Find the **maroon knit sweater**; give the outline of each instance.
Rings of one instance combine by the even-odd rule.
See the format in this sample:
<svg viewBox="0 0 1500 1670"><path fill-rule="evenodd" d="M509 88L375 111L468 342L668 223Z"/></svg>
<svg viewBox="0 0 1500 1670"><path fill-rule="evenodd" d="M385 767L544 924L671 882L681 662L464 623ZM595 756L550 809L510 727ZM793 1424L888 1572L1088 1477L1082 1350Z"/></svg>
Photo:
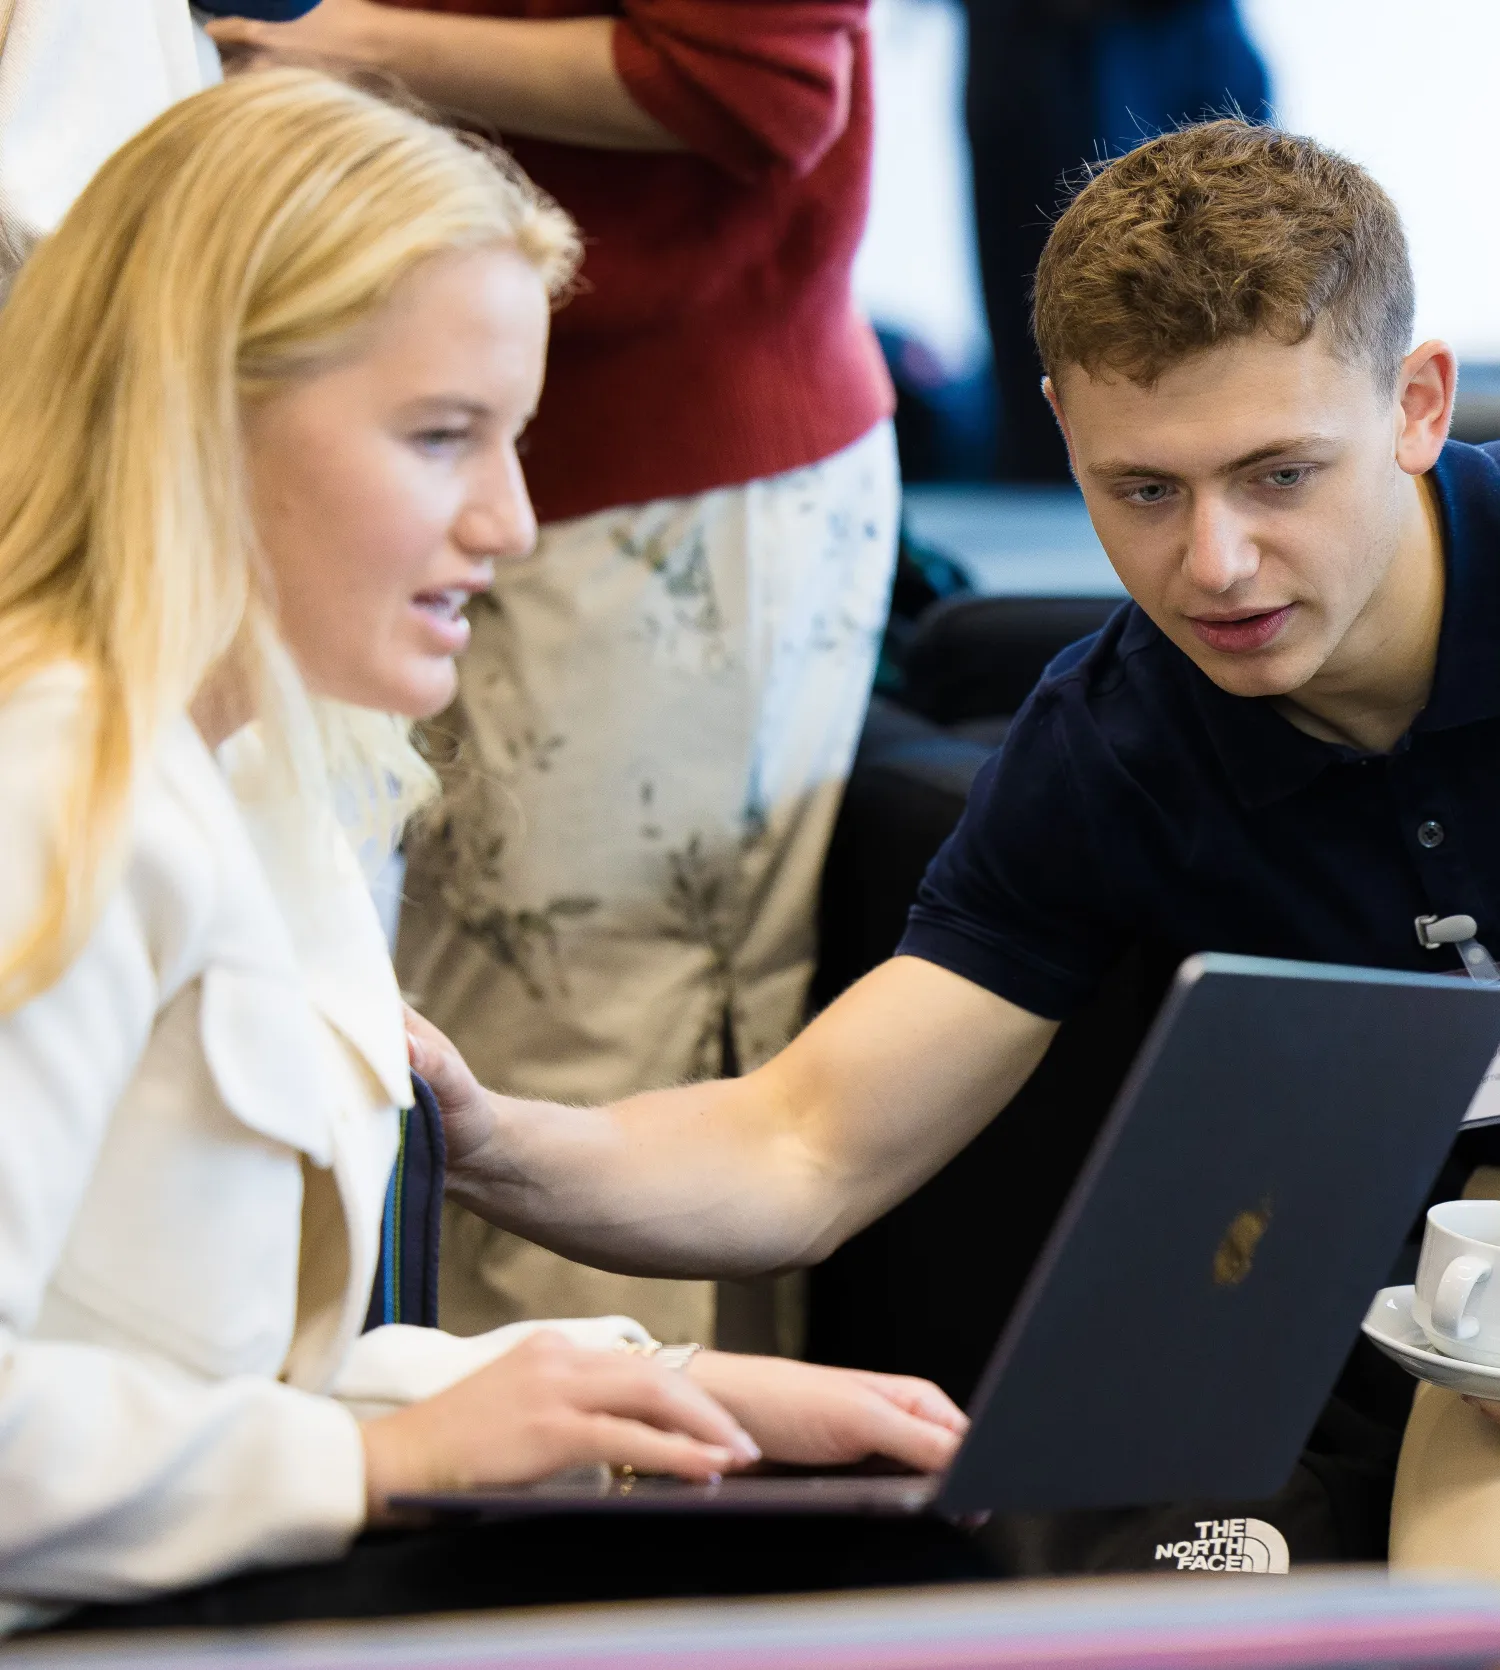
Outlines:
<svg viewBox="0 0 1500 1670"><path fill-rule="evenodd" d="M507 140L522 167L575 217L585 234L584 288L555 319L546 388L530 437L525 470L542 521L749 481L809 463L845 447L892 410L892 392L872 333L853 308L849 273L866 218L872 134L867 0L394 0L386 2L407 8L532 19L616 14L615 62L635 101L691 148L685 155L617 152L517 138Z"/></svg>

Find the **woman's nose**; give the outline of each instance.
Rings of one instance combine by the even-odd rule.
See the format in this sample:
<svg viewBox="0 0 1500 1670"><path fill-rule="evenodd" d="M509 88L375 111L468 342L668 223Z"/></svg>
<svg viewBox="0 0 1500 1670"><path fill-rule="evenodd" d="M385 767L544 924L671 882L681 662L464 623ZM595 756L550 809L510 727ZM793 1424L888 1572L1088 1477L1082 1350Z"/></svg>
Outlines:
<svg viewBox="0 0 1500 1670"><path fill-rule="evenodd" d="M515 561L530 555L536 545L538 530L536 516L518 470L513 479L497 486L494 491L473 499L465 506L454 527L454 541L465 553L478 557L490 557L497 561Z"/></svg>

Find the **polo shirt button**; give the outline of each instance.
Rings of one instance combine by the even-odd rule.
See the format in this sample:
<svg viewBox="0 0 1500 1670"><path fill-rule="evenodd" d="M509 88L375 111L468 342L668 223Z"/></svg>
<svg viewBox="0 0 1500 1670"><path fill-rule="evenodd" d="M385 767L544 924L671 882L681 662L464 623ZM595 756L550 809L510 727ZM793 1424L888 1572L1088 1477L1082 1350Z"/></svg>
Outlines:
<svg viewBox="0 0 1500 1670"><path fill-rule="evenodd" d="M1417 828L1417 839L1422 847L1429 849L1439 846L1445 840L1445 831L1442 825L1434 820L1426 820Z"/></svg>

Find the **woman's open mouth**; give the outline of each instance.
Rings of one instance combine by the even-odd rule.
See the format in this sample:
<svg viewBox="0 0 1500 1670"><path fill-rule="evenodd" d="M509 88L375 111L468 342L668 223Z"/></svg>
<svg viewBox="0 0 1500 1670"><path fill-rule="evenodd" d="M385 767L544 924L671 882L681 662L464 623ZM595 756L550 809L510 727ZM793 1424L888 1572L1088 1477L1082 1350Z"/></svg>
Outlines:
<svg viewBox="0 0 1500 1670"><path fill-rule="evenodd" d="M473 594L466 588L447 588L417 594L412 600L413 609L422 619L439 653L450 655L459 653L468 645L470 626L462 611Z"/></svg>

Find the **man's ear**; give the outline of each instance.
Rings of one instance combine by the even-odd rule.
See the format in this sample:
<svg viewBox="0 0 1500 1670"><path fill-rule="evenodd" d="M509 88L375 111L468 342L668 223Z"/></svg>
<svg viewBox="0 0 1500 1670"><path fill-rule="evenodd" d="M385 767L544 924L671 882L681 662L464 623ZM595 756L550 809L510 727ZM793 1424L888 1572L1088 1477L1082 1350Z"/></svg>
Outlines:
<svg viewBox="0 0 1500 1670"><path fill-rule="evenodd" d="M1056 386L1051 376L1043 376L1041 390L1051 409L1060 430L1067 452L1071 471L1076 481L1079 476L1070 431L1061 404Z"/></svg>
<svg viewBox="0 0 1500 1670"><path fill-rule="evenodd" d="M1425 473L1436 461L1449 433L1456 387L1457 363L1452 348L1437 340L1421 343L1404 361L1397 381L1396 442L1396 461L1402 470L1413 477Z"/></svg>

